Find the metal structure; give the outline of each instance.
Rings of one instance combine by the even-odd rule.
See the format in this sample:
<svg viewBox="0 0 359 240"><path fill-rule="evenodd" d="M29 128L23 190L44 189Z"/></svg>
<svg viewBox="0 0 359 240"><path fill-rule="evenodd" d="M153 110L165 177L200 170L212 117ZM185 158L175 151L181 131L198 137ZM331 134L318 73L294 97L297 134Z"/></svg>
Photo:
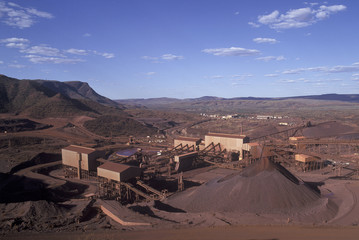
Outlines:
<svg viewBox="0 0 359 240"><path fill-rule="evenodd" d="M330 165L324 172L330 171L339 177L346 179L359 179L359 140L311 139L299 136L308 125L304 125L256 138L262 142L249 142L249 138L244 135L239 135L215 133L210 133L205 136L205 146L198 148L202 141L198 138L177 137L172 148L160 151L137 149L127 149L116 152L109 159L95 161L105 163L98 168L98 180L100 184L100 195L104 198L116 199L124 203L143 200L147 201L162 200L170 195L167 191L161 181L175 182L178 191L183 191L185 187L184 183L183 172L198 167L213 165L217 167L240 170L264 157L298 171L311 171L318 170ZM81 176L87 178L93 177L91 171L86 171L86 165L81 165L84 160L90 162L91 157L84 158L83 154L90 156L92 152L78 153L72 149L77 155L71 153L71 165L63 161L66 166L67 176ZM93 165L88 164L88 169ZM172 192L176 191L172 186ZM66 152L63 156L67 157Z"/></svg>
<svg viewBox="0 0 359 240"><path fill-rule="evenodd" d="M201 139L199 138L184 137L180 136L181 137L176 137L174 140L174 146L182 145L183 146L188 145L188 147L193 147L195 151L199 149L200 142L201 144Z"/></svg>

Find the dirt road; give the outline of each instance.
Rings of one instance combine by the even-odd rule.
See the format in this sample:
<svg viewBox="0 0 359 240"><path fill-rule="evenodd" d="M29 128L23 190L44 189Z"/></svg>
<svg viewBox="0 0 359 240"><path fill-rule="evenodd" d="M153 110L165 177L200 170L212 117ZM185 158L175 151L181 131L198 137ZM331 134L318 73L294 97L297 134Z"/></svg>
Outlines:
<svg viewBox="0 0 359 240"><path fill-rule="evenodd" d="M359 210L359 206L358 202L359 196L359 182L352 182L348 183L345 183L345 188L350 192L352 199L344 199L350 204L346 204L346 212L338 218L336 218L332 221L331 222L332 224L345 225L358 225L359 223L359 214L358 216Z"/></svg>
<svg viewBox="0 0 359 240"><path fill-rule="evenodd" d="M359 227L344 227L346 228L335 227L292 226L228 226L226 227L189 228L170 229L143 231L124 231L104 230L93 232L84 232L68 233L64 232L54 233L28 233L24 234L18 233L5 236L1 239L25 240L30 239L46 240L50 239L57 240L67 240L65 239L78 240L82 239L91 240L97 240L99 239L108 240L117 239L115 240L144 239L149 240L153 239L160 240L184 240L197 240L204 239L209 240L226 239L230 240L233 239L238 240L242 239L247 240L302 240L312 239L319 240L335 240L340 239L353 240L357 240L359 235Z"/></svg>

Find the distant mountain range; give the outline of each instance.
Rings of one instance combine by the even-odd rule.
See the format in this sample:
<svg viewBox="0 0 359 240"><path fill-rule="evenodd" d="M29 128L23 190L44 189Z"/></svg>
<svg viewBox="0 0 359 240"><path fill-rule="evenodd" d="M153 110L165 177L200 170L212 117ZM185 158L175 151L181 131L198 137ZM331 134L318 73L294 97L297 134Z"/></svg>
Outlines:
<svg viewBox="0 0 359 240"><path fill-rule="evenodd" d="M336 101L351 102L355 103L359 103L359 94L325 94L321 95L318 95L302 96L293 97L285 98L282 99L308 99L319 100Z"/></svg>
<svg viewBox="0 0 359 240"><path fill-rule="evenodd" d="M289 110L312 109L328 109L357 108L359 103L359 94L326 94L322 95L300 96L291 97L273 98L242 97L232 98L224 98L212 96L206 96L198 98L181 99L171 98L160 98L138 99L134 99L114 100L118 103L135 107L143 107L151 109L176 110L182 110L194 112L254 112L270 110L283 111Z"/></svg>
<svg viewBox="0 0 359 240"><path fill-rule="evenodd" d="M108 113L121 112L124 106L98 94L85 82L66 82L39 80L21 80L8 77L4 75L0 75L0 113L9 113L29 115L35 117L63 117L77 115L100 115Z"/></svg>
<svg viewBox="0 0 359 240"><path fill-rule="evenodd" d="M46 117L63 117L79 115L85 115L97 117L104 115L121 115L126 117L130 116L122 110L126 108L142 108L179 111L196 112L221 112L225 113L242 112L256 112L306 110L318 109L319 110L336 109L340 110L347 109L358 109L359 103L359 94L331 94L274 98L239 97L235 98L224 98L212 96L205 96L198 98L181 99L171 98L130 99L118 100L112 100L98 94L85 82L76 81L66 82L39 80L22 80L0 75L0 113L8 113L28 115L39 118Z"/></svg>
<svg viewBox="0 0 359 240"><path fill-rule="evenodd" d="M267 100L271 100L275 101L293 99L310 99L317 100L338 101L351 102L355 102L359 103L359 94L324 94L322 95L296 96L292 97L267 98L255 97L244 97L226 98L211 96L205 96L197 98L189 98L185 99L171 98L164 97L160 98L150 98L146 99L142 98L134 99L125 99L113 100L119 103L123 103L131 105L132 104L141 104L145 105L154 104L168 104L178 102L182 102L205 101L216 101L221 100L225 101L236 100L251 100L256 101Z"/></svg>

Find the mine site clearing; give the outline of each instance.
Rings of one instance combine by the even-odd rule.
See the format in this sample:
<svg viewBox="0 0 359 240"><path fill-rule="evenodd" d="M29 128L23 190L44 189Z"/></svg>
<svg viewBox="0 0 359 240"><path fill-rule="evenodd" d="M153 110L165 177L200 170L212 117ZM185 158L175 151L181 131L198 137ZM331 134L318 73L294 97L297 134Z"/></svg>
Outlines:
<svg viewBox="0 0 359 240"><path fill-rule="evenodd" d="M357 200L359 196L358 167L358 153L359 141L332 137L316 138L336 129L343 129L347 127L335 122L327 122L314 125L304 124L252 138L243 134L235 134L207 132L202 138L179 136L174 137L169 147L162 143L150 143L146 136L140 141L134 137L127 138L127 144L98 147L71 145L67 142L62 142L61 155L40 155L29 165L22 165L12 171L12 175L1 182L1 223L2 234L20 231L38 232L59 231L95 231L101 229L138 230L171 228L176 227L274 224L285 225L302 224L306 225L357 226L359 222L359 207ZM36 130L50 135L61 127ZM346 129L346 134L351 135L356 129Z"/></svg>

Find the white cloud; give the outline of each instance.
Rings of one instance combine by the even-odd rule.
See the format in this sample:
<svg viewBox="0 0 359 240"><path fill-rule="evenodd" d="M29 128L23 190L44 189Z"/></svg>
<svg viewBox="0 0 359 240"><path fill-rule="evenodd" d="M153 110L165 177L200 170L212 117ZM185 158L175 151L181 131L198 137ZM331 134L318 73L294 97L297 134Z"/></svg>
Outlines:
<svg viewBox="0 0 359 240"><path fill-rule="evenodd" d="M285 74L298 74L306 71L307 70L303 68L300 68L296 69L286 70L281 73Z"/></svg>
<svg viewBox="0 0 359 240"><path fill-rule="evenodd" d="M255 28L261 27L260 26L260 25L253 22L248 22L249 25Z"/></svg>
<svg viewBox="0 0 359 240"><path fill-rule="evenodd" d="M29 45L22 43L7 43L5 46L9 48L15 48L24 49Z"/></svg>
<svg viewBox="0 0 359 240"><path fill-rule="evenodd" d="M234 87L243 86L250 85L248 83L244 82L233 82L230 84Z"/></svg>
<svg viewBox="0 0 359 240"><path fill-rule="evenodd" d="M157 57L143 56L142 55L141 59L148 60L158 60L158 58Z"/></svg>
<svg viewBox="0 0 359 240"><path fill-rule="evenodd" d="M307 79L303 78L298 78L300 79L282 79L277 82L286 83L311 83L311 81Z"/></svg>
<svg viewBox="0 0 359 240"><path fill-rule="evenodd" d="M300 68L296 69L286 70L281 73L285 74L296 74L304 72L316 72L333 73L337 73L354 72L358 72L359 70L359 62L355 63L351 64L353 65L339 65L331 67L318 67Z"/></svg>
<svg viewBox="0 0 359 240"><path fill-rule="evenodd" d="M28 54L23 57L30 59L28 60L34 63L76 63L85 61L86 60L75 58L70 58L65 54L71 54L84 56L87 55L92 54L101 56L105 58L113 58L116 56L112 53L104 53L96 51L91 50L87 50L72 48L66 50L62 50L46 45L39 45L28 47L29 40L24 38L18 38L12 37L14 38L0 39L0 43L9 48L18 48L20 53Z"/></svg>
<svg viewBox="0 0 359 240"><path fill-rule="evenodd" d="M158 57L146 56L142 56L141 59L152 61L156 63L160 62L158 60L172 61L173 60L181 60L185 58L182 56L171 54L163 54L162 56Z"/></svg>
<svg viewBox="0 0 359 240"><path fill-rule="evenodd" d="M278 74L266 74L263 76L268 77L277 77L280 75Z"/></svg>
<svg viewBox="0 0 359 240"><path fill-rule="evenodd" d="M4 18L2 22L10 26L16 27L21 29L30 27L35 23L37 18L44 18L49 19L53 18L53 14L41 11L40 11L34 8L26 8L14 3L10 2L6 3L7 2L0 2L0 18Z"/></svg>
<svg viewBox="0 0 359 240"><path fill-rule="evenodd" d="M271 13L267 15L264 15L258 16L258 22L262 24L269 24L273 23L278 22L279 11L277 10L276 10Z"/></svg>
<svg viewBox="0 0 359 240"><path fill-rule="evenodd" d="M355 81L359 81L359 73L354 73L356 74L352 74L352 80Z"/></svg>
<svg viewBox="0 0 359 240"><path fill-rule="evenodd" d="M29 40L27 39L21 38L17 38L13 37L13 38L2 39L1 38L0 43L4 43L6 47L10 48L14 48L25 49L28 45Z"/></svg>
<svg viewBox="0 0 359 240"><path fill-rule="evenodd" d="M260 53L260 51L253 49L248 49L237 47L231 47L229 48L224 48L210 49L206 49L202 50L202 52L215 55L216 56L247 56L256 55Z"/></svg>
<svg viewBox="0 0 359 240"><path fill-rule="evenodd" d="M331 73L335 73L348 72L354 72L359 71L359 62L357 63L353 63L353 64L349 66L341 65L336 66L326 69L322 70L323 71ZM320 70L322 69L318 69Z"/></svg>
<svg viewBox="0 0 359 240"><path fill-rule="evenodd" d="M80 49L76 49L72 48L65 51L67 53L78 55L87 55L88 53L88 51Z"/></svg>
<svg viewBox="0 0 359 240"><path fill-rule="evenodd" d="M103 53L96 51L91 51L95 54L106 58L108 59L113 58L116 56L112 53Z"/></svg>
<svg viewBox="0 0 359 240"><path fill-rule="evenodd" d="M215 76L211 76L208 78L215 79L222 79L225 77L221 75L213 75Z"/></svg>
<svg viewBox="0 0 359 240"><path fill-rule="evenodd" d="M27 12L36 16L49 19L53 18L53 15L49 13L41 11L39 11L33 8L27 8L27 10L26 8Z"/></svg>
<svg viewBox="0 0 359 240"><path fill-rule="evenodd" d="M28 58L30 62L35 63L48 63L63 64L61 63L74 64L80 62L84 62L84 60L82 59L73 59L67 58L46 56L30 55L26 55L25 58Z"/></svg>
<svg viewBox="0 0 359 240"><path fill-rule="evenodd" d="M51 57L62 57L58 59L67 59L67 57L63 55L59 49L43 45L39 46L34 46L27 49L22 50L19 52L35 55L39 55ZM96 51L91 51L80 49L71 48L71 49L66 50L63 52L78 55L88 55L90 51L91 52L96 55L103 56L101 57L108 58L113 58L116 56L112 53L103 53ZM78 63L78 59L75 59L75 63L77 61ZM67 61L65 61L60 60L65 63Z"/></svg>
<svg viewBox="0 0 359 240"><path fill-rule="evenodd" d="M245 83L248 78L252 78L254 76L251 74L236 74L238 75L233 75L232 78L233 83L231 84L236 85L238 85L238 83L241 83L241 85L244 81Z"/></svg>
<svg viewBox="0 0 359 240"><path fill-rule="evenodd" d="M285 83L295 83L296 81L297 80L289 79L283 79L278 82Z"/></svg>
<svg viewBox="0 0 359 240"><path fill-rule="evenodd" d="M238 78L242 79L252 77L254 76L251 74L236 74L238 75L233 75L232 78L237 78L238 80Z"/></svg>
<svg viewBox="0 0 359 240"><path fill-rule="evenodd" d="M161 59L166 60L170 60L168 61L175 60L180 60L185 58L183 56L179 56L171 54L165 54L161 56Z"/></svg>
<svg viewBox="0 0 359 240"><path fill-rule="evenodd" d="M280 42L276 40L277 39L269 38L254 38L253 41L257 43L267 43L274 44Z"/></svg>
<svg viewBox="0 0 359 240"><path fill-rule="evenodd" d="M241 13L238 11L234 13L236 14L234 15L239 15Z"/></svg>
<svg viewBox="0 0 359 240"><path fill-rule="evenodd" d="M316 17L321 20L326 18L330 16L330 14L345 10L346 8L346 6L342 5L337 5L327 6L323 5L317 10L316 15Z"/></svg>
<svg viewBox="0 0 359 240"><path fill-rule="evenodd" d="M89 33L85 33L84 35L83 33L83 37L89 37L93 36Z"/></svg>
<svg viewBox="0 0 359 240"><path fill-rule="evenodd" d="M147 72L146 74L147 76L151 76L156 74L156 72Z"/></svg>
<svg viewBox="0 0 359 240"><path fill-rule="evenodd" d="M116 56L112 53L103 53L100 55L108 59L113 58Z"/></svg>
<svg viewBox="0 0 359 240"><path fill-rule="evenodd" d="M0 42L3 43L25 43L29 42L29 40L24 38L20 38L12 37L14 38L1 39Z"/></svg>
<svg viewBox="0 0 359 240"><path fill-rule="evenodd" d="M20 51L20 52L25 53L38 55L51 56L63 56L60 51L59 49L51 47L44 45L41 45L37 46L33 46L27 49L21 50Z"/></svg>
<svg viewBox="0 0 359 240"><path fill-rule="evenodd" d="M7 66L14 68L20 68L18 69L22 68L25 68L26 66L25 65L17 64L10 64Z"/></svg>
<svg viewBox="0 0 359 240"><path fill-rule="evenodd" d="M262 15L258 16L258 23L260 24L267 25L271 28L276 29L281 29L300 28L304 27L309 26L319 21L329 17L332 14L345 10L347 6L341 5L335 5L329 6L323 5L316 9L312 8L317 4L311 4L311 6L309 7L294 9L292 9L281 15L277 9L271 13L267 15Z"/></svg>
<svg viewBox="0 0 359 240"><path fill-rule="evenodd" d="M4 62L2 61L0 61L0 64L4 64Z"/></svg>
<svg viewBox="0 0 359 240"><path fill-rule="evenodd" d="M274 56L267 56L265 57L259 57L255 59L258 60L259 60L267 62L270 61L274 60L279 61L285 60L285 57L283 56L276 56L278 57Z"/></svg>
<svg viewBox="0 0 359 240"><path fill-rule="evenodd" d="M318 5L320 3L314 2L304 2L304 4L314 6Z"/></svg>

